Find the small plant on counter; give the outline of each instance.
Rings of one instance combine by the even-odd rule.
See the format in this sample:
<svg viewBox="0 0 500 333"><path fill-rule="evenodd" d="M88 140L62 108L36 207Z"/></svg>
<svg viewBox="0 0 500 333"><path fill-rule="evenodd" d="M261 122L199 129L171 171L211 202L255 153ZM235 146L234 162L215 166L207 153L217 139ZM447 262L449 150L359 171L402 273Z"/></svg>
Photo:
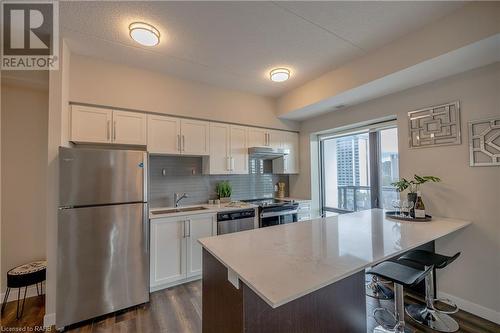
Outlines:
<svg viewBox="0 0 500 333"><path fill-rule="evenodd" d="M397 189L398 192L402 192L407 189L408 189L409 193L416 193L419 189L420 185L421 185L427 182L440 182L441 180L440 178L433 176L422 176L414 175L414 179L412 180L408 180L404 178L403 178L390 184L393 186Z"/></svg>
<svg viewBox="0 0 500 333"><path fill-rule="evenodd" d="M230 198L232 193L232 187L229 181L221 181L223 182L219 182L216 186L216 192L220 199L226 198Z"/></svg>

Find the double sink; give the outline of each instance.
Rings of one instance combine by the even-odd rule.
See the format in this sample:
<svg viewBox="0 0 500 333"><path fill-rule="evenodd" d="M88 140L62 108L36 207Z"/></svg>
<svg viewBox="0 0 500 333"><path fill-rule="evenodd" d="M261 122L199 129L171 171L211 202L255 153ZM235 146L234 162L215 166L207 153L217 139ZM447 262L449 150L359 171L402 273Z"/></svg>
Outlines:
<svg viewBox="0 0 500 333"><path fill-rule="evenodd" d="M156 215L165 214L176 213L187 212L196 211L207 210L208 208L201 206L195 206L193 207L175 208L162 210L152 211L151 214Z"/></svg>

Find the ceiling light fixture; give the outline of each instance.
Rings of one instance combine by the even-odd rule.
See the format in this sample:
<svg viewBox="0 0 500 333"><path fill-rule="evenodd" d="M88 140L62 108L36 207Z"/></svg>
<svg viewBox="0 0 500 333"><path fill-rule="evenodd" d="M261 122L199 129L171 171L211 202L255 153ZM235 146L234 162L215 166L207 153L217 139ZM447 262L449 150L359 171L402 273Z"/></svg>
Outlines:
<svg viewBox="0 0 500 333"><path fill-rule="evenodd" d="M129 25L129 33L131 38L138 43L145 46L155 46L159 44L160 38L160 34L158 30L153 26L149 24L141 22L134 22Z"/></svg>
<svg viewBox="0 0 500 333"><path fill-rule="evenodd" d="M289 79L290 75L290 70L289 70L286 68L277 68L270 71L270 79L274 82L283 82Z"/></svg>

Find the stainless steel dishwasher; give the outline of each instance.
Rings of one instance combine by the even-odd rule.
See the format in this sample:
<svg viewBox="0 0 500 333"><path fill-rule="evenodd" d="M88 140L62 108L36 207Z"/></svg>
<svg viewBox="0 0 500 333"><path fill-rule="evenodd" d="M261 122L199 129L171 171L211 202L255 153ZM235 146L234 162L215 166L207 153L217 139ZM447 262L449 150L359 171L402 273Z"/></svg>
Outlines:
<svg viewBox="0 0 500 333"><path fill-rule="evenodd" d="M255 228L255 209L246 209L242 210L239 210L227 212L222 212L217 214L217 234L219 235L253 229Z"/></svg>

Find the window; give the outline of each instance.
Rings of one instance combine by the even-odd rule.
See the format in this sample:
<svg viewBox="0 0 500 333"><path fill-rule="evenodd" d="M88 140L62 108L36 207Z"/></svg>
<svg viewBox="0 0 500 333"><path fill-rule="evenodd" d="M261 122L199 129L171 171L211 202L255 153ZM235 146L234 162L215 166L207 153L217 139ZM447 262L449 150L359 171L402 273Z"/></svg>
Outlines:
<svg viewBox="0 0 500 333"><path fill-rule="evenodd" d="M323 214L327 216L331 213L345 213L373 208L385 208L390 207L391 201L397 198L397 193L391 185L399 176L399 165L397 135L397 128L391 123L384 123L383 125L379 124L376 128L370 127L347 133L324 135L320 136L321 176L321 194Z"/></svg>

